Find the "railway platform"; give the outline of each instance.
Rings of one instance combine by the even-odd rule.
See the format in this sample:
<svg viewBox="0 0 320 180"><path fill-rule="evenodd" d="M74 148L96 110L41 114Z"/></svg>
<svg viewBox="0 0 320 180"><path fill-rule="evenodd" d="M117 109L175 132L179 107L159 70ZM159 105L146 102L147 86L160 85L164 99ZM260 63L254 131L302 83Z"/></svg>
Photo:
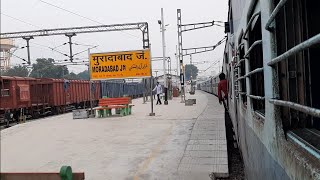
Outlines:
<svg viewBox="0 0 320 180"><path fill-rule="evenodd" d="M213 173L220 177L228 177L228 158L223 106L219 104L215 96L197 90L195 95L190 95L186 97L196 99L197 104L190 106L185 106L179 97L169 101L169 105L154 105L155 116L149 116L150 110L150 102L143 104L141 99L133 99L134 106L132 115L121 117L78 119L72 119L72 113L49 117L14 126L1 131L1 172L55 172L63 165L70 165L74 171L84 172L86 179L100 180L113 179L135 179L210 179L209 174Z"/></svg>

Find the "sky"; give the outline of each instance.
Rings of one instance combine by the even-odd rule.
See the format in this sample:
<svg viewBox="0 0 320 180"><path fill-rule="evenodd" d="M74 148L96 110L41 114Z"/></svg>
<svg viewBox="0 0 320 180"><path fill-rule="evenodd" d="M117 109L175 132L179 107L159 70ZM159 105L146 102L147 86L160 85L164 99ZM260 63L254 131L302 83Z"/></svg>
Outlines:
<svg viewBox="0 0 320 180"><path fill-rule="evenodd" d="M182 15L182 24L216 21L227 21L227 12L228 0L199 0L195 1L177 0L161 0L156 1L144 0L118 0L114 1L100 0L81 1L77 0L1 0L1 33L9 32L33 30L56 28L110 24L145 22L149 23L150 38L152 57L158 57L162 56L162 38L158 22L161 18L161 8L164 8L164 22L168 25L165 32L166 50L166 55L171 57L173 70L177 68L177 62L175 56L177 41L177 9L181 9ZM83 34L79 34L73 38L73 42L78 43L73 48L74 53L81 52L94 45L98 45L98 47L90 51L93 53L142 49L142 35L140 31L123 31L119 32L106 32ZM30 41L31 60L34 64L36 58L53 58L58 61L66 59L66 57L49 49L59 46L56 50L64 53L69 54L69 47L63 43L68 42L68 38L64 36L51 36L47 37L37 37ZM210 46L214 45L225 36L223 27L215 26L207 28L183 33L183 48ZM212 51L191 56L193 62L201 62L206 61L206 63L197 65L199 70L205 70L215 62L220 60L221 61L200 75L202 76L209 76L220 71L223 57L224 44ZM26 41L22 39L15 39L15 45L18 47L14 54L19 57L27 59L27 50L20 48L26 46ZM153 68L159 75L163 74L163 62L153 62ZM79 73L87 68L87 66L67 66L71 72ZM75 57L80 61L86 60L88 57L87 51ZM24 62L16 57L12 57L12 65L22 64ZM190 63L190 57L184 57L184 64ZM52 6L47 3L49 3L70 11L68 12Z"/></svg>

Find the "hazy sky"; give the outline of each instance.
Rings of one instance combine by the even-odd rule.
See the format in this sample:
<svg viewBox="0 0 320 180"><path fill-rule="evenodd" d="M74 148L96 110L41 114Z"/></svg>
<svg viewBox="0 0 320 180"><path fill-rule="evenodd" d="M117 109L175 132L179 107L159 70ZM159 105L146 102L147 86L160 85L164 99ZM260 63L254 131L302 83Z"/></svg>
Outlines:
<svg viewBox="0 0 320 180"><path fill-rule="evenodd" d="M162 56L162 45L160 29L159 25L157 21L161 18L161 7L164 7L164 12L165 24L169 24L166 33L166 46L167 55L173 59L172 65L172 69L175 69L177 64L174 55L177 43L177 9L180 8L182 12L182 24L201 22L206 22L214 20L221 21L227 21L227 0L199 0L195 1L171 0L152 1L144 0L118 0L114 1L106 0L92 0L88 1L72 0L42 0L71 11L104 24L113 24L139 22L148 22L152 47L152 56L157 57ZM99 25L98 23L94 22L51 6L39 0L1 0L1 32L8 32L55 28L80 26ZM92 45L100 45L97 49L92 50L92 52L105 52L142 49L142 35L140 31L127 31L123 32L107 32L84 34L79 34L73 38L73 41L79 44ZM215 44L224 37L224 28L215 26L209 28L183 33L183 48L207 46L211 46ZM68 41L67 37L63 36L51 36L49 37L35 37L31 42L31 58L33 62L40 57L48 58L50 57L56 60L62 60L67 58L43 46L56 47ZM193 62L206 61L215 62L213 61L222 60L224 45L222 45L214 51L196 55L193 56ZM18 56L27 59L26 49L18 49L14 54ZM69 70L75 72L83 71L86 67L84 66L68 66ZM85 50L87 46L78 45L74 47L73 52L76 53ZM26 45L26 41L16 38L15 43L18 47L22 47ZM212 71L220 71L219 65L217 65L205 73L199 75L210 75ZM59 51L69 54L69 47L66 45L58 48ZM156 62L152 64L154 69L162 69L162 62ZM200 70L204 70L213 63L206 63L208 64L197 65ZM81 61L88 57L87 53L82 53L77 56ZM23 61L13 57L12 64L21 64ZM189 63L189 57L184 57L184 64ZM13 17L31 24L24 23L7 16ZM159 71L158 75L163 72Z"/></svg>

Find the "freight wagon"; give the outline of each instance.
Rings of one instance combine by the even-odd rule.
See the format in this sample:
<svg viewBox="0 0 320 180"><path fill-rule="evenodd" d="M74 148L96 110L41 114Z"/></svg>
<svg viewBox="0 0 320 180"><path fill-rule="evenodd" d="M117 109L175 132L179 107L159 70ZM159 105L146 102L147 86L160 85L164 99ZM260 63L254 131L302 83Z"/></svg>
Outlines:
<svg viewBox="0 0 320 180"><path fill-rule="evenodd" d="M79 80L68 80L44 78L30 78L14 77L0 76L0 87L1 91L0 100L0 123L3 123L5 111L9 110L13 115L13 120L24 120L28 118L34 118L34 119L50 114L60 114L75 108L85 108L90 106L90 89L89 81ZM95 81L91 83L91 90L92 102L95 107L100 97L100 82Z"/></svg>
<svg viewBox="0 0 320 180"><path fill-rule="evenodd" d="M53 78L30 78L14 77L0 76L0 124L2 124L4 120L4 114L6 110L10 110L15 121L20 120L24 120L30 118L36 119L42 116L58 114L63 113L78 108L85 108L90 107L90 91L91 89L91 96L93 107L97 105L99 98L104 97L120 97L127 96L134 98L142 97L144 92L150 88L150 80L145 79L143 82L127 82L118 80L116 81L92 81L90 89L89 81L81 80L51 79Z"/></svg>

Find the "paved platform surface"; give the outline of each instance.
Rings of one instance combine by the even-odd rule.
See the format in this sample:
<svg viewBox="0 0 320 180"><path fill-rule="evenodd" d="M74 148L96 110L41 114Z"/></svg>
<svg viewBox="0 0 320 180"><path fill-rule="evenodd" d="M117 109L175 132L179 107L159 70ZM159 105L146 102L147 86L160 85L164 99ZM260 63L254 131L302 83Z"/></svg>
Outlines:
<svg viewBox="0 0 320 180"><path fill-rule="evenodd" d="M148 116L150 109L150 102L142 105L142 99L133 100L134 106L133 115L122 117L117 117L93 119L73 120L71 113L47 118L18 125L1 131L1 172L49 172L58 171L62 165L71 165L74 171L81 171L85 172L86 179L98 180L161 179L208 179L211 172L219 173L223 175L228 173L226 142L223 115L223 106L219 105L215 96L197 90L196 95L189 97L197 99L197 104L193 106L185 106L180 102L180 98L173 99L168 106L162 105L155 105L155 117Z"/></svg>

